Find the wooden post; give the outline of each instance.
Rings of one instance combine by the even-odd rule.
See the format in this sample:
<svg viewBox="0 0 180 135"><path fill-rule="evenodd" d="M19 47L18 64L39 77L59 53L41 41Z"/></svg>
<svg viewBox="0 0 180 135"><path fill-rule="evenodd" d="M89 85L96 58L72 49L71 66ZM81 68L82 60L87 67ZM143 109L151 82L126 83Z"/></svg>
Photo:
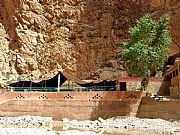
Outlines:
<svg viewBox="0 0 180 135"><path fill-rule="evenodd" d="M58 92L60 92L60 73L59 71L58 78Z"/></svg>

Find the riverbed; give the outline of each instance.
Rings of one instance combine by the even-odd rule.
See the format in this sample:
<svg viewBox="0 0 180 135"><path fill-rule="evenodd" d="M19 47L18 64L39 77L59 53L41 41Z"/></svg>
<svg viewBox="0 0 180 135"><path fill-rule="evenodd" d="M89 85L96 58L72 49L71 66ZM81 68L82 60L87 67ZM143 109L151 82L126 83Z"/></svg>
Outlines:
<svg viewBox="0 0 180 135"><path fill-rule="evenodd" d="M134 117L115 117L107 119L98 118L98 119L93 121L87 120L82 121L72 120L71 121L66 118L63 119L63 123L62 121L61 124L62 126L58 128L58 124L54 124L54 130L59 130L64 131L62 130L69 132L73 130L82 131L90 131L94 132L98 134L109 135L133 135L131 134L140 135L160 135L165 134L167 135L180 134L180 122L178 121L169 121L161 119L142 119Z"/></svg>
<svg viewBox="0 0 180 135"><path fill-rule="evenodd" d="M97 120L92 120L94 121L88 120L79 121L77 120L70 120L66 118L63 119L63 121L53 121L52 117L29 116L21 116L17 117L0 117L0 135L180 135L180 122L178 121L169 121L161 119L142 119L134 117L115 117L107 119L98 118Z"/></svg>

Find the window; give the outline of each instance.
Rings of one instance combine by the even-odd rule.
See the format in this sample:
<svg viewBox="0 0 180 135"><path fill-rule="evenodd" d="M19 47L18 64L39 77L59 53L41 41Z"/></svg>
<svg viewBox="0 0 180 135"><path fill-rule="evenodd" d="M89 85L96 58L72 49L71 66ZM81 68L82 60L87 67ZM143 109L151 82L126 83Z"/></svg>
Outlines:
<svg viewBox="0 0 180 135"><path fill-rule="evenodd" d="M169 76L170 78L171 80L172 78L172 74L171 72Z"/></svg>
<svg viewBox="0 0 180 135"><path fill-rule="evenodd" d="M126 82L120 82L120 91L126 91Z"/></svg>
<svg viewBox="0 0 180 135"><path fill-rule="evenodd" d="M175 71L173 71L173 79L175 76Z"/></svg>
<svg viewBox="0 0 180 135"><path fill-rule="evenodd" d="M178 70L177 68L175 72L176 76L178 76Z"/></svg>

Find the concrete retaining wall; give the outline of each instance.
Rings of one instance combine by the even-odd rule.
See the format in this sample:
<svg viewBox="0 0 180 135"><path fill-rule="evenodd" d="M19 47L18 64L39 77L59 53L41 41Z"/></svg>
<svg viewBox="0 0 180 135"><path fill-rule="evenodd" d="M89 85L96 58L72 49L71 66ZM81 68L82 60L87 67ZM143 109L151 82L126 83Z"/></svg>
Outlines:
<svg viewBox="0 0 180 135"><path fill-rule="evenodd" d="M53 117L55 121L56 120L61 120L65 117L71 119L76 119L80 120L85 119L97 119L98 117L107 118L115 116L137 116L142 118L146 117L147 118L158 118L169 119L180 120L180 100L161 101L157 101L149 97L145 97L145 92L135 91L132 92L128 91L120 92L122 91L115 91L113 92L60 92L48 93L42 92L44 93L36 92L8 92L0 95L0 116L12 116L29 115L33 115Z"/></svg>
<svg viewBox="0 0 180 135"><path fill-rule="evenodd" d="M149 97L143 97L140 104L138 111L137 116L143 118L160 118L168 120L172 119L173 120L180 120L180 100L172 100L172 99L168 101L158 101L153 99Z"/></svg>
<svg viewBox="0 0 180 135"><path fill-rule="evenodd" d="M135 116L138 108L141 97L145 95L145 93L140 91L134 92L122 92L118 91L118 92L65 92L44 93L32 92L7 92L0 96L0 116L9 116L30 115L47 116L52 117L56 120L60 120L65 117L72 119L97 119L98 117L107 118L115 116L126 115Z"/></svg>

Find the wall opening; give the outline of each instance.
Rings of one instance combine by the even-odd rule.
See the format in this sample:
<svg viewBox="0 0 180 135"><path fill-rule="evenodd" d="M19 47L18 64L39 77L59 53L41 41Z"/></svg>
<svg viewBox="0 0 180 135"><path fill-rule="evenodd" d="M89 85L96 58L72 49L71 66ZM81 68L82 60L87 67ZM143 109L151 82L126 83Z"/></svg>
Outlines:
<svg viewBox="0 0 180 135"><path fill-rule="evenodd" d="M126 87L126 82L120 82L120 91L126 91L127 90Z"/></svg>

